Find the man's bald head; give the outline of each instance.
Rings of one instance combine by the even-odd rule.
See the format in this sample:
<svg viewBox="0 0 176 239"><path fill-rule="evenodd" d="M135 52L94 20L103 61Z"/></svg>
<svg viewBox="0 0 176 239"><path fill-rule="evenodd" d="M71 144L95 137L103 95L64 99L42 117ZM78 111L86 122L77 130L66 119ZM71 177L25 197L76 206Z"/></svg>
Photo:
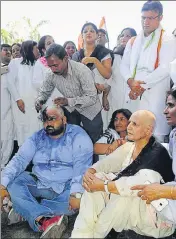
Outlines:
<svg viewBox="0 0 176 239"><path fill-rule="evenodd" d="M139 120L142 125L144 125L144 127L151 127L152 131L154 130L156 123L156 118L154 114L150 111L146 110L139 110L135 112L131 115L137 116L135 117L138 117Z"/></svg>
<svg viewBox="0 0 176 239"><path fill-rule="evenodd" d="M129 120L130 122L127 128L128 135L128 139L131 140L136 141L141 139L145 139L147 140L152 136L155 126L156 122L156 118L154 114L150 111L146 110L140 110L133 113Z"/></svg>
<svg viewBox="0 0 176 239"><path fill-rule="evenodd" d="M62 108L61 107L54 104L55 105L48 106L46 109L46 113L49 114L54 114L52 113L56 114L61 117L64 117L64 112Z"/></svg>

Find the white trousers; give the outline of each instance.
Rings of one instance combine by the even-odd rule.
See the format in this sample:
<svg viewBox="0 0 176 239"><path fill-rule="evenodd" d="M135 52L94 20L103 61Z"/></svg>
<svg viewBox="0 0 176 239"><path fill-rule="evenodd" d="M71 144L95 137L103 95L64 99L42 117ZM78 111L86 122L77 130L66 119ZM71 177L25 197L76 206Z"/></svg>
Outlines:
<svg viewBox="0 0 176 239"><path fill-rule="evenodd" d="M105 238L113 227L117 232L121 232L123 230L133 230L137 233L142 235L151 236L157 238L161 238L166 237L170 235L174 232L175 228L172 224L168 224L160 218L158 218L156 213L152 211L150 213L150 206L145 205L147 204L143 201L138 197L125 197L111 193L110 200L108 195L104 192L98 192L90 193L85 191L82 197L81 201L79 214L75 222L74 228L72 232L71 238Z"/></svg>

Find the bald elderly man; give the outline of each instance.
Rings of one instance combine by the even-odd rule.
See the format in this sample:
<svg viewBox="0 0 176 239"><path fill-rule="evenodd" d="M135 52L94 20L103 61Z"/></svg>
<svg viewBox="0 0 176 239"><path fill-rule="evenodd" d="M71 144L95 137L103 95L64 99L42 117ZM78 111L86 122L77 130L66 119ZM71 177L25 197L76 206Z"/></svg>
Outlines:
<svg viewBox="0 0 176 239"><path fill-rule="evenodd" d="M103 160L96 163L88 169L83 178L83 185L86 190L83 195L81 201L79 214L76 220L72 234L72 238L105 238L112 228L119 232L130 229L141 235L150 236L158 238L163 238L172 234L174 230L172 224L167 223L157 215L155 208L151 205L146 206L146 203L138 197L136 191L131 190L131 188L136 182L148 183L168 181L174 178L172 170L172 161L166 149L152 136L155 126L156 119L151 111L141 110L132 114L127 130L128 142L117 149Z"/></svg>
<svg viewBox="0 0 176 239"><path fill-rule="evenodd" d="M74 213L79 209L80 201L84 188L82 186L82 177L88 168L92 165L93 147L91 139L83 129L79 126L68 124L66 118L62 109L57 107L47 107L41 114L41 118L44 128L34 134L24 142L17 153L7 165L2 172L1 183L0 187L2 201L5 196L10 195L13 205L13 209L9 214L9 219L15 218L14 211L26 220L34 231L39 231L43 232L41 237L46 238L55 238L56 234L58 239L61 237L66 227L68 218L63 215L70 215ZM33 164L32 174L24 171L31 160Z"/></svg>

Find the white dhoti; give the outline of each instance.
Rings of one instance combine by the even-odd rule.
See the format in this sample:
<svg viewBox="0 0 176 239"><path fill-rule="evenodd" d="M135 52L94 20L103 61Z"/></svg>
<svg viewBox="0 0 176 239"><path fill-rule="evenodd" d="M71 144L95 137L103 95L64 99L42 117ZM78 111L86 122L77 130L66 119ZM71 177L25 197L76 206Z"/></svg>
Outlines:
<svg viewBox="0 0 176 239"><path fill-rule="evenodd" d="M72 232L71 238L105 238L113 227L117 232L121 232L123 230L132 230L139 234L159 238L167 237L173 233L175 229L173 225L165 222L162 218L158 217L154 208L150 205L146 205L146 202L142 200L136 196L124 196L113 194L110 195L110 200L108 195L104 192L96 192L92 193L85 191L82 197L81 202L79 214L75 222L74 228ZM105 173L101 176L104 177ZM100 177L101 173L98 173ZM156 174L157 179L158 181L158 177Z"/></svg>

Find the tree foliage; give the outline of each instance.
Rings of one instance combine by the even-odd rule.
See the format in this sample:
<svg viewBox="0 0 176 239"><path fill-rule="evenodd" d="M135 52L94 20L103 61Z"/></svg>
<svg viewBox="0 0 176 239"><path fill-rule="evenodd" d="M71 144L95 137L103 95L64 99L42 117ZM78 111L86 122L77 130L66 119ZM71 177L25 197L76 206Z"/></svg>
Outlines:
<svg viewBox="0 0 176 239"><path fill-rule="evenodd" d="M10 22L7 24L5 29L1 28L1 42L4 43L13 44L14 42L18 42L20 43L24 41L24 40L28 40L28 39L37 41L38 42L41 36L39 31L42 26L47 24L50 23L46 20L42 20L38 22L35 26L31 23L31 19L26 17L23 17L21 21L18 21ZM20 33L21 31L21 35Z"/></svg>

